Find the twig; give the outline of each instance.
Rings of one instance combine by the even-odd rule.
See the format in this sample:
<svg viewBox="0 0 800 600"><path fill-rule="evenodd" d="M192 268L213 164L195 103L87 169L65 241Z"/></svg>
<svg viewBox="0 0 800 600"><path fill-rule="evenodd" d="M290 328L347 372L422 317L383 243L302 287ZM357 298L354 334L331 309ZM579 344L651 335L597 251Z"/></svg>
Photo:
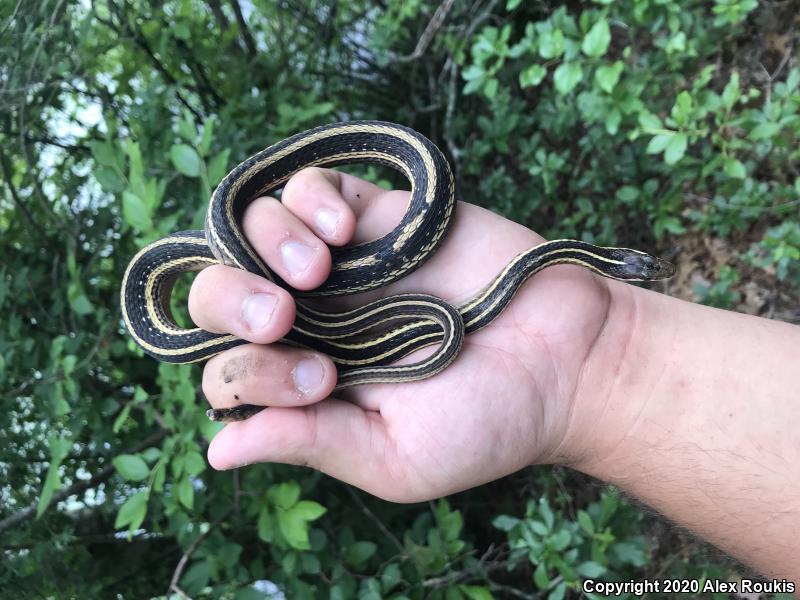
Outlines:
<svg viewBox="0 0 800 600"><path fill-rule="evenodd" d="M229 23L224 13L218 0L206 0L206 4L208 4L213 14L215 19L218 23L222 32L226 32L229 27Z"/></svg>
<svg viewBox="0 0 800 600"><path fill-rule="evenodd" d="M414 61L423 56L436 33L440 28L449 12L454 4L454 0L444 0L437 8L419 39L413 52L409 55L401 56L393 60L401 63Z"/></svg>
<svg viewBox="0 0 800 600"><path fill-rule="evenodd" d="M383 523L366 505L363 501L353 489L352 486L344 485L345 488L351 497L368 518L370 519L393 544L397 548L401 555L406 556L406 550L400 541Z"/></svg>
<svg viewBox="0 0 800 600"><path fill-rule="evenodd" d="M199 546L221 522L229 516L234 511L232 506L227 511L210 524L207 530L199 535L185 551L178 562L172 576L169 587L167 591L167 597L172 591L178 594L183 598L187 597L178 585L181 576L190 557Z"/></svg>
<svg viewBox="0 0 800 600"><path fill-rule="evenodd" d="M13 200L25 217L38 232L44 236L46 230L36 221L23 200L19 196L16 187L14 186L12 176L5 153L0 146L0 166L6 185L10 191Z"/></svg>
<svg viewBox="0 0 800 600"><path fill-rule="evenodd" d="M245 20L240 6L237 0L230 0L230 3L234 11L238 25L248 53L251 58L255 58L257 54L257 48L254 40Z"/></svg>
<svg viewBox="0 0 800 600"><path fill-rule="evenodd" d="M452 54L446 62L445 69L449 66L448 96L443 137L453 160L454 171L457 187L460 187L460 159L461 150L455 143L452 128L453 116L455 111L458 67ZM483 8L469 24L464 31L461 38L464 43L469 40L479 25L488 19L499 0L489 0Z"/></svg>
<svg viewBox="0 0 800 600"><path fill-rule="evenodd" d="M461 150L457 146L454 140L452 126L455 107L458 66L453 58L449 59L450 65L450 69L448 87L448 96L445 114L443 137L450 153L453 162L454 174L457 186L460 187L460 175L461 171L460 160L460 156Z"/></svg>
<svg viewBox="0 0 800 600"><path fill-rule="evenodd" d="M177 80L161 62L149 44L143 33L132 26L120 8L113 1L109 1L109 6L133 41L147 56L155 68L163 77L167 82L175 87L174 93L181 104L188 110L189 110L198 121L202 121L202 117L199 112L195 109L181 93L178 89L179 85ZM94 17L101 23L105 25L120 35L124 32L110 20L105 20L99 17L93 6Z"/></svg>
<svg viewBox="0 0 800 600"><path fill-rule="evenodd" d="M527 594L513 587L497 583L491 580L487 580L492 591L497 591L501 592L505 595L508 595L529 600L536 600L542 597L542 594Z"/></svg>

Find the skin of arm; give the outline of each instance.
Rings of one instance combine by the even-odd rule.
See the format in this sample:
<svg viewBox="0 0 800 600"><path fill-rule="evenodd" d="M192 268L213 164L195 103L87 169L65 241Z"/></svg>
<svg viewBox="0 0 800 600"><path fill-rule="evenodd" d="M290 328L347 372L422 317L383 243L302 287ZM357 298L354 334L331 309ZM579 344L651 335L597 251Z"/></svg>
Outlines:
<svg viewBox="0 0 800 600"><path fill-rule="evenodd" d="M203 391L214 409L245 403L269 406L248 420L226 425L209 445L209 462L220 470L257 462L280 462L310 466L396 503L428 500L487 482L533 464L561 463L618 486L767 576L800 581L800 345L800 327L691 304L641 288L602 278L572 265L547 268L523 286L507 309L488 327L468 337L459 358L442 373L420 382L362 386L330 398L337 374L328 357L276 343L292 325L295 301L283 290L255 275L220 265L202 271L192 285L188 308L195 324L210 331L232 333L253 342L215 356L204 366ZM331 265L328 246L374 239L392 229L406 208L408 193L384 191L355 177L309 168L291 178L281 200L257 199L245 212L242 229L256 250L283 279L298 289L313 289L326 278ZM471 298L518 253L543 241L536 233L483 209L460 202L453 227L441 248L420 270L378 292L345 300L356 305L381 295L410 291L432 293L456 304ZM245 319L255 304L266 318Z"/></svg>
<svg viewBox="0 0 800 600"><path fill-rule="evenodd" d="M788 324L693 304L613 281L608 283L612 298L606 323L582 371L572 421L564 442L567 453L560 457L573 467L623 489L767 576L800 581L800 329Z"/></svg>

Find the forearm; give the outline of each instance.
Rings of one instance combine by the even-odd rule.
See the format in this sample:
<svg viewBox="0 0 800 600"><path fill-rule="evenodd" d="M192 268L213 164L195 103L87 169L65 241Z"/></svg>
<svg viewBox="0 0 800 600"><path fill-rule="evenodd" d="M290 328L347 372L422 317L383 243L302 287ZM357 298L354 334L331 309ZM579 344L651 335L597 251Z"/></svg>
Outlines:
<svg viewBox="0 0 800 600"><path fill-rule="evenodd" d="M751 564L765 575L800 580L800 360L800 327L697 305L611 282L611 307L606 327L594 346L579 383L570 430L573 466L622 488L735 557Z"/></svg>

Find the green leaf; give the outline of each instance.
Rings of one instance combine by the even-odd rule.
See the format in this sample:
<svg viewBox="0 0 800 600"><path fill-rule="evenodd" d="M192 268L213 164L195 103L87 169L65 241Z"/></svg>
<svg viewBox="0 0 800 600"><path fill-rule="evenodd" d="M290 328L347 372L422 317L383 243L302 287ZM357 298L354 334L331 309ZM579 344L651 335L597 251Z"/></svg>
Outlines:
<svg viewBox="0 0 800 600"><path fill-rule="evenodd" d="M653 132L657 130L663 129L663 125L661 119L653 113L645 112L639 114L638 118L640 127L646 132Z"/></svg>
<svg viewBox="0 0 800 600"><path fill-rule="evenodd" d="M671 54L685 52L686 48L687 37L685 32L679 31L669 39L664 49L666 53Z"/></svg>
<svg viewBox="0 0 800 600"><path fill-rule="evenodd" d="M82 286L79 281L73 281L69 283L67 291L67 296L71 309L77 314L83 316L87 315L93 312L94 308L92 304L85 294Z"/></svg>
<svg viewBox="0 0 800 600"><path fill-rule="evenodd" d="M489 590L485 586L464 585L460 585L458 588L461 593L471 600L493 600L493 596Z"/></svg>
<svg viewBox="0 0 800 600"><path fill-rule="evenodd" d="M533 575L534 581L539 589L544 590L550 585L550 581L544 561L540 561L535 570Z"/></svg>
<svg viewBox="0 0 800 600"><path fill-rule="evenodd" d="M599 88L610 94L618 82L622 72L624 65L622 61L617 61L609 65L606 64L599 66L595 73L595 80Z"/></svg>
<svg viewBox="0 0 800 600"><path fill-rule="evenodd" d="M563 32L559 29L547 29L540 33L538 48L540 56L545 59L552 59L561 56L564 52L564 37Z"/></svg>
<svg viewBox="0 0 800 600"><path fill-rule="evenodd" d="M129 158L128 187L130 191L137 195L145 196L145 187L144 170L140 147L138 143L128 140L126 147L126 152Z"/></svg>
<svg viewBox="0 0 800 600"><path fill-rule="evenodd" d="M39 499L36 516L37 520L43 514L50 503L55 490L59 488L61 484L61 480L59 472L60 466L70 449L72 444L71 440L53 436L48 439L48 443L50 451L50 462L44 484Z"/></svg>
<svg viewBox="0 0 800 600"><path fill-rule="evenodd" d="M144 520L147 510L147 506L148 494L146 490L141 490L126 500L126 501L121 507L116 517L114 526L117 530L128 525L130 531L138 529Z"/></svg>
<svg viewBox="0 0 800 600"><path fill-rule="evenodd" d="M771 138L780 131L780 127L777 123L769 122L765 122L759 124L750 131L749 138L753 140L757 140Z"/></svg>
<svg viewBox="0 0 800 600"><path fill-rule="evenodd" d="M178 122L178 131L181 136L188 141L193 140L196 134L195 124L192 115L185 109L181 118Z"/></svg>
<svg viewBox="0 0 800 600"><path fill-rule="evenodd" d="M535 520L529 520L528 523L532 531L540 536L545 537L549 534L549 530L541 521Z"/></svg>
<svg viewBox="0 0 800 600"><path fill-rule="evenodd" d="M611 38L608 22L604 17L594 24L584 37L581 46L583 53L590 57L598 57L605 54L609 46Z"/></svg>
<svg viewBox="0 0 800 600"><path fill-rule="evenodd" d="M660 237L664 231L667 231L677 235L685 233L686 229L677 217L671 216L658 217L654 224L654 230L656 233L656 237Z"/></svg>
<svg viewBox="0 0 800 600"><path fill-rule="evenodd" d="M618 558L621 561L627 564L639 567L644 565L647 560L645 553L640 548L629 542L620 542L612 545L611 550Z"/></svg>
<svg viewBox="0 0 800 600"><path fill-rule="evenodd" d="M141 481L147 478L150 473L150 469L141 456L129 454L123 454L113 458L112 463L119 474L125 479L129 481Z"/></svg>
<svg viewBox="0 0 800 600"><path fill-rule="evenodd" d="M306 552L301 554L300 558L301 564L302 572L312 574L317 574L321 573L322 568L320 560L316 555Z"/></svg>
<svg viewBox="0 0 800 600"><path fill-rule="evenodd" d="M402 574L399 566L395 563L391 563L386 566L380 576L383 592L390 592L402 579Z"/></svg>
<svg viewBox="0 0 800 600"><path fill-rule="evenodd" d="M190 451L186 453L184 466L187 473L191 475L196 475L202 472L206 469L206 463L202 455L196 451Z"/></svg>
<svg viewBox="0 0 800 600"><path fill-rule="evenodd" d="M745 179L747 175L746 169L743 163L737 159L733 158L727 158L723 164L724 171L729 177L737 179Z"/></svg>
<svg viewBox="0 0 800 600"><path fill-rule="evenodd" d="M491 100L491 99L495 98L498 88L499 84L498 79L492 78L486 81L483 88L483 92L486 97Z"/></svg>
<svg viewBox="0 0 800 600"><path fill-rule="evenodd" d="M569 531L565 529L562 529L559 531L550 538L554 548L559 551L566 549L570 542L571 538Z"/></svg>
<svg viewBox="0 0 800 600"><path fill-rule="evenodd" d="M202 137L198 149L203 156L207 155L213 140L214 124L214 118L208 117L204 122L202 129Z"/></svg>
<svg viewBox="0 0 800 600"><path fill-rule="evenodd" d="M190 477L188 475L181 478L176 487L177 496L180 503L189 510L193 509L194 491Z"/></svg>
<svg viewBox="0 0 800 600"><path fill-rule="evenodd" d="M511 11L515 9L521 4L522 0L507 0L506 7L506 11Z"/></svg>
<svg viewBox="0 0 800 600"><path fill-rule="evenodd" d="M685 154L688 144L688 138L686 134L682 133L676 133L669 141L664 151L664 159L666 164L672 165L678 162Z"/></svg>
<svg viewBox="0 0 800 600"><path fill-rule="evenodd" d="M175 36L180 39L184 40L188 40L190 36L190 31L188 26L183 22L174 23L172 30Z"/></svg>
<svg viewBox="0 0 800 600"><path fill-rule="evenodd" d="M144 201L138 196L127 190L123 193L122 208L123 206L123 217L126 222L137 231L146 232L152 230L153 225L148 208Z"/></svg>
<svg viewBox="0 0 800 600"><path fill-rule="evenodd" d="M519 79L520 87L524 88L539 85L546 75L547 71L541 64L534 64L527 67L522 71L520 72Z"/></svg>
<svg viewBox="0 0 800 600"><path fill-rule="evenodd" d="M225 149L217 154L209 163L207 168L207 172L209 184L213 187L217 185L224 177L227 171L227 167L230 151L230 149Z"/></svg>
<svg viewBox="0 0 800 600"><path fill-rule="evenodd" d="M281 565L282 569L286 574L291 576L295 573L298 562L298 554L295 552L286 552L281 560Z"/></svg>
<svg viewBox="0 0 800 600"><path fill-rule="evenodd" d="M194 563L191 567L190 566L180 579L180 587L185 593L193 596L197 595L200 591L208 585L211 577L211 566L209 560L204 559Z"/></svg>
<svg viewBox="0 0 800 600"><path fill-rule="evenodd" d="M521 520L518 518L505 515L499 515L492 521L492 525L496 528L507 532L514 528Z"/></svg>
<svg viewBox="0 0 800 600"><path fill-rule="evenodd" d="M238 562L243 550L242 546L236 543L230 542L226 542L217 550L215 554L217 558L216 560L225 568L232 568Z"/></svg>
<svg viewBox="0 0 800 600"><path fill-rule="evenodd" d="M463 79L467 81L471 81L481 79L485 76L485 70L483 66L476 64L472 64L462 70L461 75Z"/></svg>
<svg viewBox="0 0 800 600"><path fill-rule="evenodd" d="M295 505L299 498L301 490L299 484L294 481L290 481L270 486L268 491L268 495L273 504L279 508L288 509Z"/></svg>
<svg viewBox="0 0 800 600"><path fill-rule="evenodd" d="M631 186L623 186L617 190L616 197L623 202L629 203L635 201L639 197L640 193L639 189L635 187Z"/></svg>
<svg viewBox="0 0 800 600"><path fill-rule="evenodd" d="M676 123L680 126L686 125L690 120L693 110L693 100L691 94L685 90L678 94L674 105L672 109L671 114Z"/></svg>
<svg viewBox="0 0 800 600"><path fill-rule="evenodd" d="M160 493L163 491L166 478L166 461L161 460L152 468L152 490Z"/></svg>
<svg viewBox="0 0 800 600"><path fill-rule="evenodd" d="M663 152L668 145L675 134L672 132L659 134L651 139L646 149L646 153L651 154L655 154Z"/></svg>
<svg viewBox="0 0 800 600"><path fill-rule="evenodd" d="M615 108L608 113L605 122L606 130L611 136L616 135L619 130L619 126L621 122L622 116L620 112Z"/></svg>
<svg viewBox="0 0 800 600"><path fill-rule="evenodd" d="M595 529L594 524L590 516L587 512L583 510L579 510L577 516L577 520L580 525L588 534L592 535L595 533Z"/></svg>
<svg viewBox="0 0 800 600"><path fill-rule="evenodd" d="M94 177L105 191L114 194L122 192L125 188L125 182L118 172L116 168L109 166L98 166L93 172Z"/></svg>
<svg viewBox="0 0 800 600"><path fill-rule="evenodd" d="M555 522L555 517L546 499L543 496L539 501L539 505L538 509L548 530L552 530ZM591 210L591 204L588 209Z"/></svg>
<svg viewBox="0 0 800 600"><path fill-rule="evenodd" d="M259 513L257 524L258 537L263 541L268 543L272 543L274 539L274 520L272 516L269 512L266 507L262 507Z"/></svg>
<svg viewBox="0 0 800 600"><path fill-rule="evenodd" d="M123 408L117 416L114 421L112 426L112 430L114 433L118 433L126 422L130 414L132 407L132 403L127 403Z"/></svg>
<svg viewBox="0 0 800 600"><path fill-rule="evenodd" d="M108 167L118 167L113 143L110 140L102 141L93 140L88 144L96 164Z"/></svg>
<svg viewBox="0 0 800 600"><path fill-rule="evenodd" d="M566 589L566 585L567 585L565 581L561 581L550 593L548 596L548 600L562 600L565 596Z"/></svg>
<svg viewBox="0 0 800 600"><path fill-rule="evenodd" d="M179 144L172 146L170 152L170 156L175 167L180 173L189 177L198 177L200 173L201 163L200 157L192 147L185 144Z"/></svg>
<svg viewBox="0 0 800 600"><path fill-rule="evenodd" d="M141 403L147 400L149 396L148 394L141 386L137 385L134 390L133 401L137 404Z"/></svg>
<svg viewBox="0 0 800 600"><path fill-rule="evenodd" d="M308 532L308 521L295 511L289 510L279 510L276 515L280 532L288 544L293 548L300 550L309 550L310 546Z"/></svg>
<svg viewBox="0 0 800 600"><path fill-rule="evenodd" d="M586 561L576 567L576 572L586 578L596 578L605 573L607 569L598 563L591 561Z"/></svg>
<svg viewBox="0 0 800 600"><path fill-rule="evenodd" d="M346 550L345 555L345 559L347 563L353 566L357 566L361 565L374 555L377 549L377 545L375 543L367 541L357 541L350 545Z"/></svg>
<svg viewBox="0 0 800 600"><path fill-rule="evenodd" d="M583 75L583 71L581 65L576 62L568 62L560 64L554 73L554 81L555 87L558 93L565 95L572 91L582 79Z"/></svg>
<svg viewBox="0 0 800 600"><path fill-rule="evenodd" d="M323 506L317 502L306 500L302 500L292 507L292 510L297 512L304 520L311 521L318 519L328 510Z"/></svg>
<svg viewBox="0 0 800 600"><path fill-rule="evenodd" d="M730 78L723 91L722 98L723 105L727 110L731 110L740 96L740 80L738 72L732 71Z"/></svg>

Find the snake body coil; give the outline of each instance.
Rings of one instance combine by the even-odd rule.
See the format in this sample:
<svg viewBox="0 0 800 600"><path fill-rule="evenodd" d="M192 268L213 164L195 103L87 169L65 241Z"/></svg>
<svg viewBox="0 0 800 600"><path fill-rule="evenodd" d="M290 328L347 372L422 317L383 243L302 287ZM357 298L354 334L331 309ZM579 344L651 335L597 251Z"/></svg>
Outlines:
<svg viewBox="0 0 800 600"><path fill-rule="evenodd" d="M220 263L251 271L289 289L264 263L242 233L240 226L243 210L252 199L279 190L297 171L310 166L331 167L347 163L380 163L402 171L411 183L411 198L408 210L394 230L380 239L353 246L331 249L333 260L331 276L317 289L308 293L291 292L298 297L352 294L385 286L418 268L436 249L449 228L455 205L454 182L448 163L436 146L421 134L396 124L373 121L358 121L323 126L291 137L254 155L232 170L216 188L208 208L204 231L184 231L147 245L130 261L121 288L122 315L132 337L145 352L162 361L184 363L201 361L246 341L231 335L209 333L199 328L183 329L173 321L168 308L172 285L179 274ZM432 376L448 366L458 354L465 335L482 328L499 315L522 284L543 267L565 263L582 265L606 277L625 280L654 280L672 276L672 264L633 249L600 247L574 240L554 240L520 253L477 297L457 308L438 298L424 294L405 294L388 297L351 311L335 313L319 311L298 299L296 322L284 341L324 352L334 360L340 373L336 390L365 383L412 381ZM215 420L233 420L247 417L263 407L245 406L208 411ZM438 343L437 352L416 364L397 366L391 364L419 348Z"/></svg>

